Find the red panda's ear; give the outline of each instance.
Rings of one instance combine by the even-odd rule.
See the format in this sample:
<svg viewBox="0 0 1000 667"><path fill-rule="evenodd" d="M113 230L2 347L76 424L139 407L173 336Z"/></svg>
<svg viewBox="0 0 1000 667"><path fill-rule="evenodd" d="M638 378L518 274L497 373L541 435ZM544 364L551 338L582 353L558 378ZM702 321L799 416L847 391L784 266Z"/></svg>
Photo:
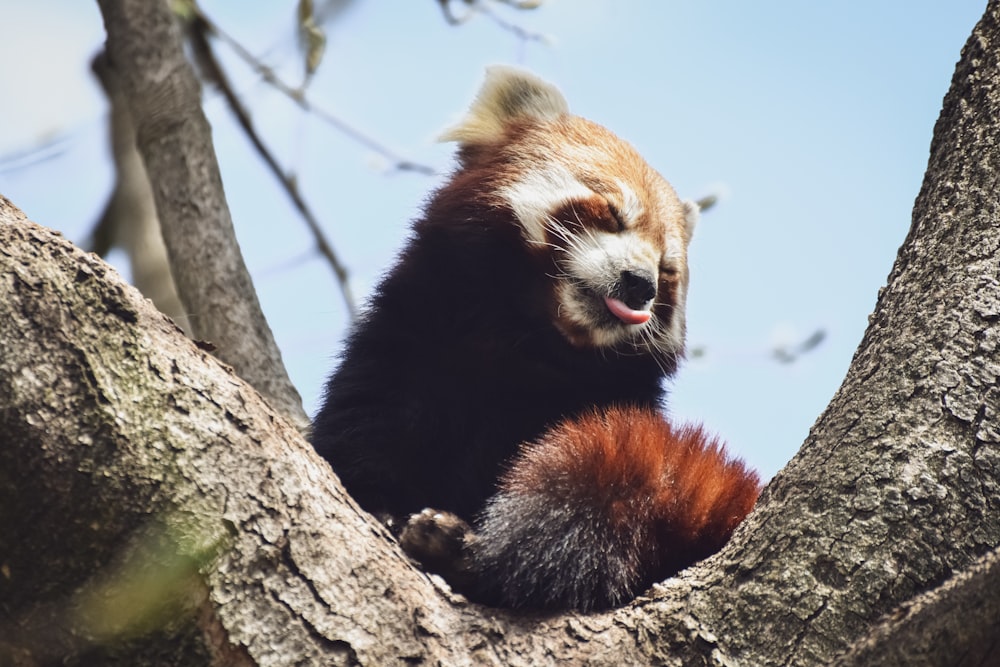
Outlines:
<svg viewBox="0 0 1000 667"><path fill-rule="evenodd" d="M539 120L551 120L568 113L568 105L559 90L552 85L525 71L505 66L494 66L487 69L485 81L466 116L456 125L445 131L440 137L440 141L456 141L463 145L493 143L503 136L505 126L517 118L535 118Z"/></svg>

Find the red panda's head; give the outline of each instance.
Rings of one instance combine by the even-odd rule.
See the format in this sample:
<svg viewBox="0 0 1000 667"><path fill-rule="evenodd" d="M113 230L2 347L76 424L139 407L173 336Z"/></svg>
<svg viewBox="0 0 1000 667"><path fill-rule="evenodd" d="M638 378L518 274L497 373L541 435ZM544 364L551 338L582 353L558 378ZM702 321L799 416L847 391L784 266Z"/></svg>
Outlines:
<svg viewBox="0 0 1000 667"><path fill-rule="evenodd" d="M551 267L551 315L558 330L575 346L648 354L672 361L683 352L685 325L684 309L688 280L687 247L698 216L697 204L681 201L669 183L645 162L632 147L601 126L569 113L565 100L556 88L525 72L505 67L493 67L466 117L441 138L460 143L461 173L474 174L479 185L476 195L486 206L509 211L520 228L523 240L532 252L544 257Z"/></svg>

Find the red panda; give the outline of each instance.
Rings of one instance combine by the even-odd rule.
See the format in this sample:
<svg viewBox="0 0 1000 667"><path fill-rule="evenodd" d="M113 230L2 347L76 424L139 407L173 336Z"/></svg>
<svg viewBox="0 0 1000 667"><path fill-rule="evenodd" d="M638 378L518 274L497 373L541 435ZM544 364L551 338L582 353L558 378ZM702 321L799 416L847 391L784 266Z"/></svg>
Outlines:
<svg viewBox="0 0 1000 667"><path fill-rule="evenodd" d="M624 604L650 584L717 550L754 504L760 480L698 429L673 428L662 415L665 378L673 375L684 350L687 248L699 212L696 205L680 200L671 186L626 143L602 127L570 113L559 90L516 69L493 67L466 117L443 137L458 142L458 168L430 198L396 264L377 287L366 310L351 331L313 424L311 441L361 506L390 524L408 553L477 602L517 608L594 610Z"/></svg>

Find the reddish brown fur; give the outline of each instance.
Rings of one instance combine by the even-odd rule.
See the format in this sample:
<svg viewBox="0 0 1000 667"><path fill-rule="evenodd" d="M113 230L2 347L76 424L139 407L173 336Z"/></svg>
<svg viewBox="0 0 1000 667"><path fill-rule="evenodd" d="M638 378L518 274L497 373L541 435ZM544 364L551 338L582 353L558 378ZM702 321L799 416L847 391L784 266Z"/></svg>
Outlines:
<svg viewBox="0 0 1000 667"><path fill-rule="evenodd" d="M502 494L536 494L543 490L552 497L552 502L572 507L602 505L615 531L641 543L637 548L649 554L659 554L660 562L649 575L658 580L721 548L735 528L752 509L760 491L760 477L740 460L729 457L723 444L696 425L675 427L655 411L634 407L615 407L602 411L593 411L558 424L537 442L526 447L501 482Z"/></svg>
<svg viewBox="0 0 1000 667"><path fill-rule="evenodd" d="M573 480L575 489L586 488L574 482L586 480L597 489L624 489L631 496L648 496L655 499L658 515L674 525L683 526L681 535L694 539L711 532L729 532L752 508L759 491L759 476L741 461L729 457L723 444L699 425L675 427L655 411L629 406L590 412L559 424L535 443L523 448L520 462L504 476L501 489L516 493L529 488L560 487L565 481Z"/></svg>

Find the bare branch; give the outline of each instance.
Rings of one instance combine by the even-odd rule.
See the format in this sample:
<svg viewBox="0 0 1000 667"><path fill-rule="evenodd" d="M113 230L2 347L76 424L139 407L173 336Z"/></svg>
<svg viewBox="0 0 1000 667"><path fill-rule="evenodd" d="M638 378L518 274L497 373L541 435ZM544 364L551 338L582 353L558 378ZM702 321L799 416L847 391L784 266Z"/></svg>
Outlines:
<svg viewBox="0 0 1000 667"><path fill-rule="evenodd" d="M825 339L827 335L825 329L818 329L811 334L804 340L795 344L779 345L772 350L772 357L782 363L788 364L796 362L801 356L813 350L821 344Z"/></svg>
<svg viewBox="0 0 1000 667"><path fill-rule="evenodd" d="M213 34L223 41L267 83L285 95L305 111L312 114L351 139L385 158L391 163L393 169L401 171L412 171L426 175L436 175L437 171L432 167L403 158L380 143L329 112L317 106L308 99L301 88L294 88L280 79L273 69L263 63L247 49L224 31L199 8L197 8L198 17L209 27Z"/></svg>
<svg viewBox="0 0 1000 667"><path fill-rule="evenodd" d="M494 11L490 7L487 2L478 2L477 4L479 11L493 20L499 27L512 33L523 42L535 41L544 44L549 44L553 41L550 37L541 33L532 32L521 26L506 20L501 17ZM505 4L513 4L509 2Z"/></svg>
<svg viewBox="0 0 1000 667"><path fill-rule="evenodd" d="M348 269L340 259L311 209L306 203L295 180L284 172L271 151L264 143L254 126L249 113L236 94L225 72L222 68L207 37L207 33L213 29L199 12L189 23L189 35L196 60L202 68L203 76L216 85L223 95L230 109L257 151L301 215L312 233L316 247L332 268L339 285L348 312L352 319L356 316L356 306L350 286Z"/></svg>
<svg viewBox="0 0 1000 667"><path fill-rule="evenodd" d="M101 52L92 60L92 70L100 83L109 102L108 129L115 172L114 188L103 212L83 246L103 257L113 248L121 248L128 255L132 283L164 313L171 317L186 333L191 334L191 325L175 284L155 205L151 183L136 145L136 132L126 97L114 68L108 65L106 52Z"/></svg>
<svg viewBox="0 0 1000 667"><path fill-rule="evenodd" d="M548 44L552 40L547 36L539 33L535 33L502 18L491 8L487 0L461 0L467 7L466 13L458 17L451 9L452 0L437 0L446 21L449 25L456 26L462 25L477 14L482 14L487 16L503 29L511 32L524 42L535 41ZM542 4L541 0L495 0L498 2L520 10L528 10L537 8Z"/></svg>
<svg viewBox="0 0 1000 667"><path fill-rule="evenodd" d="M718 203L719 199L718 195L713 193L700 198L695 202L701 212L705 212L713 208Z"/></svg>
<svg viewBox="0 0 1000 667"><path fill-rule="evenodd" d="M69 139L65 134L38 141L36 144L24 149L16 150L0 156L0 173L6 173L13 172L40 164L56 158L65 153Z"/></svg>
<svg viewBox="0 0 1000 667"><path fill-rule="evenodd" d="M178 291L188 313L193 333L214 343L217 356L233 366L239 374L273 402L275 407L303 429L309 424L299 396L288 377L280 353L262 311L236 239L212 143L211 130L202 108L199 83L184 53L179 27L167 3L142 0L99 0L108 36L107 49L110 65L116 69L136 128L137 145L152 183L155 203Z"/></svg>
<svg viewBox="0 0 1000 667"><path fill-rule="evenodd" d="M971 567L938 587L906 603L889 615L836 663L841 667L864 667L872 665L883 667L906 667L943 664L941 659L945 658L949 664L974 665L995 665L1000 663L1000 638L996 635L1000 622L1000 551L994 549L983 556Z"/></svg>

